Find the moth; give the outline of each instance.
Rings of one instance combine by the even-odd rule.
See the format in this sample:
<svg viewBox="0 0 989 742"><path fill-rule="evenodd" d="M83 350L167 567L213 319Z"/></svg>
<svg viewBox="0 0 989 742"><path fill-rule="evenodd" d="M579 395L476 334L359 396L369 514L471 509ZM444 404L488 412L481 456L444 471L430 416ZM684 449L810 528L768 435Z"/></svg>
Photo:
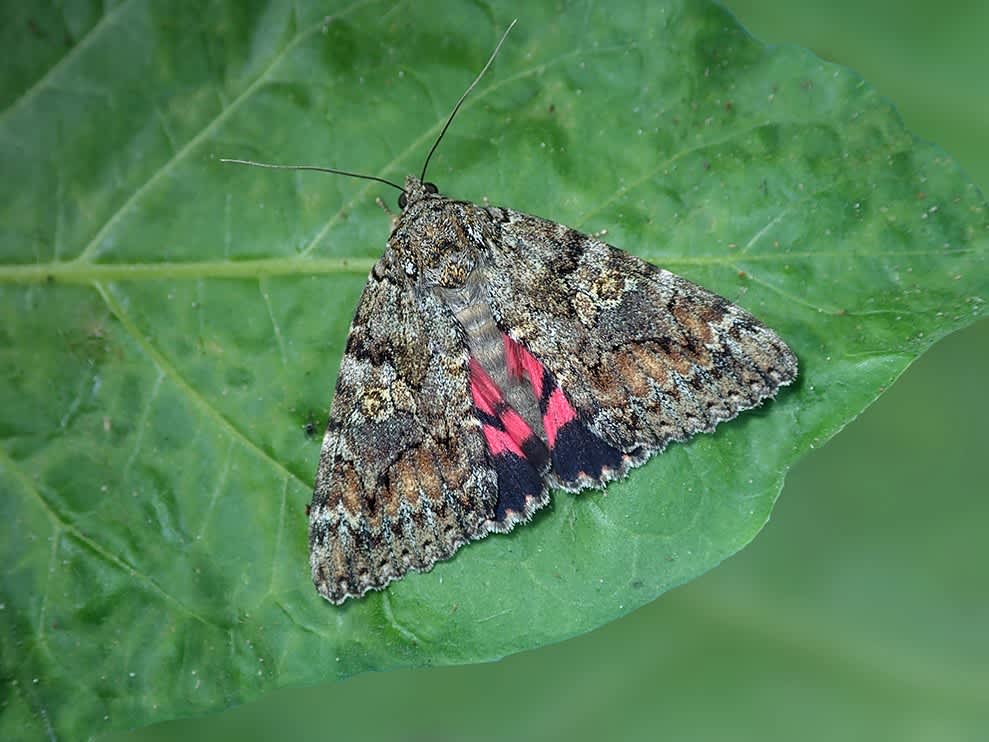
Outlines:
<svg viewBox="0 0 989 742"><path fill-rule="evenodd" d="M418 176L408 176L400 188L399 208L384 254L372 268L349 330L322 447L308 519L312 579L320 595L335 604L383 587L411 571L427 571L468 543L526 522L548 502L551 488L576 492L620 478L671 443L704 432L773 396L797 376L797 358L779 336L738 306L686 280L589 235L520 211L449 198L424 178L429 159L461 104L493 61L504 35L486 65L458 102Z"/></svg>

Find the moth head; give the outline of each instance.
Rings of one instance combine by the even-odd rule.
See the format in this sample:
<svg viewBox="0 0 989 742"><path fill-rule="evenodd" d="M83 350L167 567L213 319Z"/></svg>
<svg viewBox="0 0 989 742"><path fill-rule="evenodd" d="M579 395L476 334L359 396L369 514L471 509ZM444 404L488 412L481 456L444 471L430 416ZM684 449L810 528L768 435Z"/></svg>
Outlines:
<svg viewBox="0 0 989 742"><path fill-rule="evenodd" d="M402 193L398 197L398 208L404 211L410 203L418 201L427 196L438 194L438 189L436 185L430 182L422 182L410 175L406 180Z"/></svg>

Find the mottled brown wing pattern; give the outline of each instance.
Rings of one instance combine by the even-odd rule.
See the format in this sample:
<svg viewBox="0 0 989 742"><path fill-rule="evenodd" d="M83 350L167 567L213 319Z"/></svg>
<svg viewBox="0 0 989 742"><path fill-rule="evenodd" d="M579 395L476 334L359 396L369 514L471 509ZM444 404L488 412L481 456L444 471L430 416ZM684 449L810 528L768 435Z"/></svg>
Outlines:
<svg viewBox="0 0 989 742"><path fill-rule="evenodd" d="M491 250L486 278L493 314L506 333L536 356L557 381L590 431L624 453L624 462L602 479L618 477L670 443L707 430L774 395L778 388L791 382L797 374L797 358L778 335L738 306L686 280L594 238L555 223L508 209L488 208L487 213L501 227L497 248Z"/></svg>
<svg viewBox="0 0 989 742"><path fill-rule="evenodd" d="M492 62L509 31L505 32L484 68L457 103L425 161L420 178L409 174L402 185L378 177L329 168L230 161L280 169L318 170L383 182L402 191L387 249L372 270L352 322L325 433L309 515L310 565L318 592L334 604L381 588L412 570L426 571L469 541L513 528L548 503L548 485L576 491L618 478L672 441L688 438L759 404L797 376L797 358L777 335L739 307L679 277L587 235L538 217L445 197L424 177L432 154L465 99Z"/></svg>
<svg viewBox="0 0 989 742"><path fill-rule="evenodd" d="M373 269L358 306L347 341L321 452L311 508L309 534L312 576L319 593L334 603L380 588L411 570L428 570L437 560L449 557L463 544L488 532L497 499L496 475L489 463L468 392L468 355L452 318L430 294L417 295L401 284L390 249Z"/></svg>
<svg viewBox="0 0 989 742"><path fill-rule="evenodd" d="M672 441L686 439L759 404L796 377L797 359L782 340L741 308L681 278L589 236L548 221L506 209L488 208L446 198L412 175L404 183L404 202L384 255L372 270L351 327L321 453L310 517L311 569L318 591L335 604L382 587L411 570L426 571L470 540L514 528L547 503L549 485L576 491L618 478Z"/></svg>

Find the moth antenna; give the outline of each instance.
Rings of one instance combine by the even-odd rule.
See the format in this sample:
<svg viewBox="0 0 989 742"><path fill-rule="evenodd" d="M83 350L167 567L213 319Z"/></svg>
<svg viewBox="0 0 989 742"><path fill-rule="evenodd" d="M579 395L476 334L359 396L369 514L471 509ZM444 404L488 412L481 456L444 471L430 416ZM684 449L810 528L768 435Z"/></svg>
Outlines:
<svg viewBox="0 0 989 742"><path fill-rule="evenodd" d="M519 20L515 19L511 23L501 37L487 62L479 73L462 95L453 109L441 131L434 143L427 156L423 166L420 181L424 181L427 168L431 158L461 106L492 64L509 33Z"/></svg>
<svg viewBox="0 0 989 742"><path fill-rule="evenodd" d="M302 170L314 171L342 175L355 178L374 181L389 185L405 194L406 192L402 187L391 181L379 177L351 172L332 168L307 165L290 165L265 163L240 159L226 158L219 158L219 162L238 164L273 169Z"/></svg>

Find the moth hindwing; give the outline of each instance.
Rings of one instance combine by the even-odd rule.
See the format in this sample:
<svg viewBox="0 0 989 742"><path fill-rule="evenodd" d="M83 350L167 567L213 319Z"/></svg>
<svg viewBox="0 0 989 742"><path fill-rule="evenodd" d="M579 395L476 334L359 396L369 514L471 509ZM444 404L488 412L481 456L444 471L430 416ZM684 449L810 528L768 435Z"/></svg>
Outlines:
<svg viewBox="0 0 989 742"><path fill-rule="evenodd" d="M411 570L425 571L469 541L514 528L546 504L550 487L578 491L619 478L671 443L705 431L772 396L797 376L796 357L778 335L739 307L697 285L583 233L518 211L450 199L417 177L409 176L403 185L402 209L383 255L370 272L349 333L319 461L309 525L312 576L319 593L335 604L380 588Z"/></svg>

